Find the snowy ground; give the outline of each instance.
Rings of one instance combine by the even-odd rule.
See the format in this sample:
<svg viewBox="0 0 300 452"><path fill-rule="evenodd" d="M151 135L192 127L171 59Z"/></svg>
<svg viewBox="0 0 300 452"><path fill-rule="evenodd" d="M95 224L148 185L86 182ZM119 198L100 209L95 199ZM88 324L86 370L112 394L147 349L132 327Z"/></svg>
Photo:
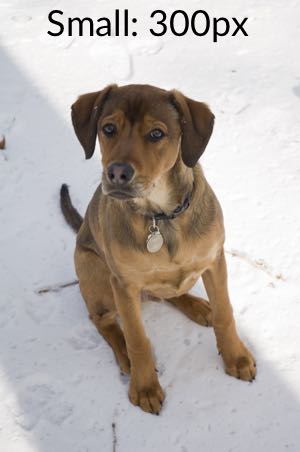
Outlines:
<svg viewBox="0 0 300 452"><path fill-rule="evenodd" d="M153 3L135 0L123 4L140 20L138 38L54 38L47 35L47 15L51 9L61 9L71 16L106 16L121 4L115 1L2 0L0 4L0 130L7 138L7 149L0 152L0 343L0 452L107 452L172 451L276 452L300 450L300 292L300 161L299 146L300 90L299 35L300 0L202 1L186 2L185 10L205 9L211 16L248 17L247 38L240 34L213 42L211 37L152 38L145 31L148 13L161 6L167 11L184 7L179 0ZM74 280L73 252L75 237L65 223L59 210L58 193L62 182L69 183L75 204L83 211L100 178L99 156L86 162L70 125L69 107L78 94L99 89L111 82L125 83L149 83L167 88L178 88L191 97L208 102L217 117L214 135L202 160L203 167L223 206L227 233L226 244L230 291L240 334L256 355L259 375L254 383L245 383L226 376L216 349L213 331L199 327L166 304L148 303L143 306L144 321L155 350L161 382L166 391L167 399L160 417L151 416L132 406L127 399L127 380L120 376L111 351L90 323L77 285L56 293L36 294L40 287ZM204 293L200 284L195 292Z"/></svg>

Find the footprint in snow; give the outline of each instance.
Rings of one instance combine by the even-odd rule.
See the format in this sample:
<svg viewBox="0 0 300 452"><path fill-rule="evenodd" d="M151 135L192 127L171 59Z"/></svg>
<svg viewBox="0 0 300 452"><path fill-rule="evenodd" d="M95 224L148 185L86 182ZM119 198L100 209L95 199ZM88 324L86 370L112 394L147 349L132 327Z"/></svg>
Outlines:
<svg viewBox="0 0 300 452"><path fill-rule="evenodd" d="M79 326L72 331L66 339L73 349L78 350L88 350L96 348L101 342L101 338L98 332L94 329L92 325L87 326Z"/></svg>
<svg viewBox="0 0 300 452"><path fill-rule="evenodd" d="M107 43L108 42L98 42L93 44L89 51L90 57L93 62L93 64L96 68L98 67L101 74L108 76L112 79L123 80L129 79L132 75L133 71L131 56L125 47L111 41Z"/></svg>
<svg viewBox="0 0 300 452"><path fill-rule="evenodd" d="M298 85L292 88L293 93L298 97L300 98L300 84L298 84Z"/></svg>
<svg viewBox="0 0 300 452"><path fill-rule="evenodd" d="M32 16L27 15L23 14L19 14L19 15L12 16L11 19L13 21L20 24L26 23L32 20Z"/></svg>
<svg viewBox="0 0 300 452"><path fill-rule="evenodd" d="M11 410L13 413L16 423L26 430L29 431L33 430L40 420L47 421L52 424L59 426L73 413L73 407L65 400L63 391L56 388L52 385L47 383L38 382L38 383L29 385L22 390L19 395L19 403L13 403Z"/></svg>

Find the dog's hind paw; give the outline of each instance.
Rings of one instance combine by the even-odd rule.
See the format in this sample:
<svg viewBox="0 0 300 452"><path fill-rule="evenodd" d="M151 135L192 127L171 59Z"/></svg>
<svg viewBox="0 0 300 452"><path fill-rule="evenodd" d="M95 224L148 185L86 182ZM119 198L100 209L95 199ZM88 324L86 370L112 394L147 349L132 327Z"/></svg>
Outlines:
<svg viewBox="0 0 300 452"><path fill-rule="evenodd" d="M178 297L171 298L167 300L181 311L189 318L193 321L203 326L212 326L212 309L208 301L202 298L198 297L192 295L187 293Z"/></svg>

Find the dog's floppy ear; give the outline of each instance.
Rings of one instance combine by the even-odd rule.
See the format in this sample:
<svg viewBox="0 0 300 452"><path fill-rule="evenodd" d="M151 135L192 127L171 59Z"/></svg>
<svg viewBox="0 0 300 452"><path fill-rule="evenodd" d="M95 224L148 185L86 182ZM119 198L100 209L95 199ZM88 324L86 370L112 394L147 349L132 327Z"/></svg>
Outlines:
<svg viewBox="0 0 300 452"><path fill-rule="evenodd" d="M171 101L177 110L180 116L182 135L181 149L183 162L189 167L194 167L205 149L212 133L214 122L214 116L207 105L201 102L195 101L186 97L178 91L174 90L171 93Z"/></svg>
<svg viewBox="0 0 300 452"><path fill-rule="evenodd" d="M110 85L100 91L89 93L80 96L71 108L71 114L73 126L77 137L83 148L87 159L91 158L94 152L97 134L97 124L101 114L104 104L108 97L111 91L117 85Z"/></svg>

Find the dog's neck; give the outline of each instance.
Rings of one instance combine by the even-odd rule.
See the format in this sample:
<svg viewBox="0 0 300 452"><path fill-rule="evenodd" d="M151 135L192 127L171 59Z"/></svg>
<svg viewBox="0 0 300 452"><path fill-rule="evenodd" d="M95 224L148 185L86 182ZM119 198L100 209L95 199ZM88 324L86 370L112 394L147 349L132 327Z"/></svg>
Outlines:
<svg viewBox="0 0 300 452"><path fill-rule="evenodd" d="M179 156L174 166L157 180L153 185L145 198L139 198L134 201L135 207L144 215L148 217L152 217L156 214L172 215L176 209L182 208L183 212L187 206L187 202L190 198L193 190L194 177L193 170L184 165L180 155Z"/></svg>

